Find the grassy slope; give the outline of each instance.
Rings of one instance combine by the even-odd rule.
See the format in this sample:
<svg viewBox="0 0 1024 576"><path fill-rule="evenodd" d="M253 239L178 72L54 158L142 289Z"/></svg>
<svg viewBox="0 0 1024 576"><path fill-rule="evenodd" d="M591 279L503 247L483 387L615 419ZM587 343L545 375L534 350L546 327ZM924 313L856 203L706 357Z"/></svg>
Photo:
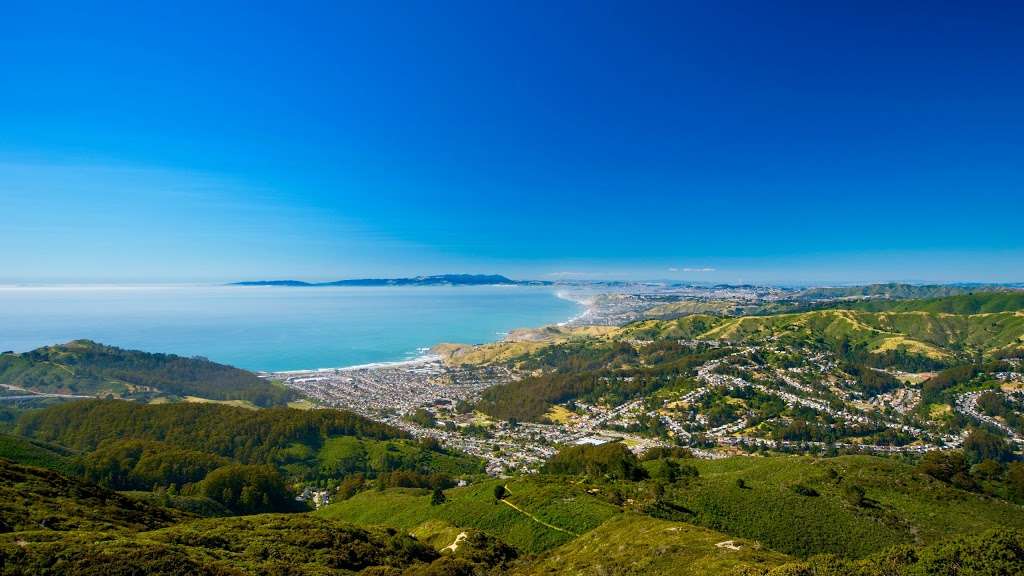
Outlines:
<svg viewBox="0 0 1024 576"><path fill-rule="evenodd" d="M623 514L614 517L575 540L545 553L540 559L514 572L523 575L661 575L700 576L716 574L728 574L748 567L769 568L789 561L789 556L762 549L755 543L730 537L715 531L683 523L667 521L636 514ZM715 545L730 541L738 550Z"/></svg>
<svg viewBox="0 0 1024 576"><path fill-rule="evenodd" d="M6 459L19 464L51 469L59 472L66 473L70 472L72 467L70 460L71 452L61 447L43 442L15 435L0 433L0 458Z"/></svg>
<svg viewBox="0 0 1024 576"><path fill-rule="evenodd" d="M19 532L0 536L0 560L6 560L5 574L57 575L62 574L133 574L194 575L287 574L297 576L352 575L369 566L391 566L399 568L434 559L437 553L406 535L375 529L368 530L306 514L266 515L191 521L153 531L136 533L79 531L61 532Z"/></svg>
<svg viewBox="0 0 1024 576"><path fill-rule="evenodd" d="M0 532L34 530L88 530L101 531L123 529L142 529L162 527L182 517L180 514L146 504L111 491L66 477L50 470L20 465L0 459Z"/></svg>
<svg viewBox="0 0 1024 576"><path fill-rule="evenodd" d="M833 343L845 338L854 344L866 344L869 350L881 350L899 343L936 357L947 356L961 346L990 352L1011 347L1024 347L1024 312L1002 312L964 315L917 311L901 312L865 312L849 310L821 310L801 313L725 318L706 316L690 316L671 321L646 321L624 327L619 335L626 338L683 338L720 339L757 342L781 335L798 340L813 340L819 337Z"/></svg>
<svg viewBox="0 0 1024 576"><path fill-rule="evenodd" d="M809 457L735 458L713 461L694 461L702 476L692 487L672 492L668 499L692 512L685 519L732 535L759 540L772 549L796 555L829 552L851 557L860 557L898 543L931 543L950 536L1004 526L1024 528L1024 510L1019 506L961 491L924 476L913 474L909 466L892 460L865 456L849 456L830 459L816 459ZM868 500L874 501L873 507L854 507L843 498L842 489L849 482L865 487ZM794 484L809 486L821 494L817 497L799 496L790 487ZM735 481L743 478L749 488L740 489Z"/></svg>
<svg viewBox="0 0 1024 576"><path fill-rule="evenodd" d="M1024 291L1017 290L1013 291L997 291L970 293L946 297L899 301L883 300L872 300L839 304L840 307L872 312L888 311L897 312L917 311L939 313L966 314L990 313L1020 310L1024 309Z"/></svg>
<svg viewBox="0 0 1024 576"><path fill-rule="evenodd" d="M429 521L442 521L450 525L463 528L477 528L526 552L535 553L569 542L577 534L591 530L618 512L618 508L559 481L548 482L537 479L525 478L508 481L509 501L543 522L565 530L559 531L548 527L509 506L496 501L493 496L494 486L504 481L493 480L447 491L447 503L431 507L429 492L425 490L397 489L363 492L348 500L327 506L317 513L326 517L336 518L362 525L388 525L410 531Z"/></svg>

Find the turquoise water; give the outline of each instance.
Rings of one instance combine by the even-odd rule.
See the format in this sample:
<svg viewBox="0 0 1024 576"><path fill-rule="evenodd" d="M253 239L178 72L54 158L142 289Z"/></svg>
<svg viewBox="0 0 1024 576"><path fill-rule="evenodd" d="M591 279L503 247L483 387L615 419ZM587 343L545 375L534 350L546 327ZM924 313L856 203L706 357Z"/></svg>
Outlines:
<svg viewBox="0 0 1024 576"><path fill-rule="evenodd" d="M326 287L146 287L0 287L0 350L26 351L41 346L82 338L127 348L202 357L252 370L289 370L334 367L410 359L438 342L480 343L496 340L513 328L538 326L564 321L580 312L580 305L557 297L551 288L527 287L384 287L376 288Z"/></svg>

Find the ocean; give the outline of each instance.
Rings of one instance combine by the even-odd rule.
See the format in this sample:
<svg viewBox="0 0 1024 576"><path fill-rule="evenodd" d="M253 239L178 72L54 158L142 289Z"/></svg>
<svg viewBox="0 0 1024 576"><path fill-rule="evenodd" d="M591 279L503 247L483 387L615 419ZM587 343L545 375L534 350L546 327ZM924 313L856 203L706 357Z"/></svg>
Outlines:
<svg viewBox="0 0 1024 576"><path fill-rule="evenodd" d="M483 343L500 339L508 330L563 322L583 311L579 304L559 297L553 288L512 286L450 287L264 287L208 286L0 286L0 351L23 352L42 346L78 339L88 339L125 348L197 356L251 370L276 371L327 368L408 360L424 354L428 348L440 342Z"/></svg>

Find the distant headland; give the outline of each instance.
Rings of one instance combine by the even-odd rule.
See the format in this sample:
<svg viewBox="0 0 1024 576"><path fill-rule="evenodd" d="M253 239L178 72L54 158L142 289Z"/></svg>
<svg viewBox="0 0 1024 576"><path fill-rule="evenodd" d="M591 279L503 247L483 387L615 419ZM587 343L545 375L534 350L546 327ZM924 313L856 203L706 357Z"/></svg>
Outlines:
<svg viewBox="0 0 1024 576"><path fill-rule="evenodd" d="M349 279L327 282L308 282L296 280L264 280L236 282L228 284L234 286L272 286L295 287L350 286L471 286L498 285L552 285L550 281L522 280L513 280L502 275L466 274L445 274L443 275L422 276L399 278L373 278Z"/></svg>

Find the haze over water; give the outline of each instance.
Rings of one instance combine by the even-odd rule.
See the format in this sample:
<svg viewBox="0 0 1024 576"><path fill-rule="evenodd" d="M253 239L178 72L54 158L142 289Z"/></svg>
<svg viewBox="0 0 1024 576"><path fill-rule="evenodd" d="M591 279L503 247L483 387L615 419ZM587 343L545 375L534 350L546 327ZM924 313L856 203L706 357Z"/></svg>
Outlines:
<svg viewBox="0 0 1024 576"><path fill-rule="evenodd" d="M248 369L273 371L334 367L410 359L420 354L421 349L443 342L480 343L499 339L506 330L562 322L582 311L578 304L557 297L551 288L519 287L326 287L114 286L18 287L0 287L0 350L26 351L42 346L83 338L126 348L198 356Z"/></svg>

